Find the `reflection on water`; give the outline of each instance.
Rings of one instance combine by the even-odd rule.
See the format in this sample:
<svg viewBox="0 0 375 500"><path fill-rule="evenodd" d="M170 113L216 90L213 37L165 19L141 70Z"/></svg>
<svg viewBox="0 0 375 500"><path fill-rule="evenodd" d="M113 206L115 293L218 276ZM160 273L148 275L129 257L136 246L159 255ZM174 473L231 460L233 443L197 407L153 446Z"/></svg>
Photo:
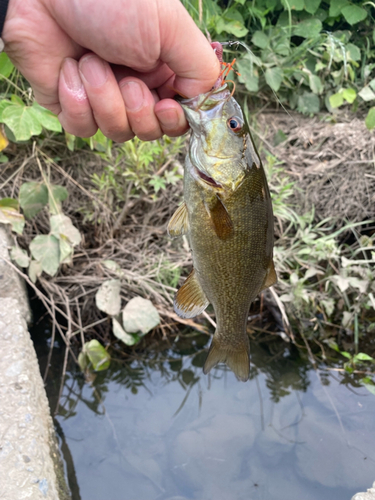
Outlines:
<svg viewBox="0 0 375 500"><path fill-rule="evenodd" d="M210 377L202 374L207 337L199 334L182 338L170 350L150 353L147 358L129 364L113 363L110 369L88 384L73 366L66 378L56 422L74 500L295 500L349 500L355 492L366 490L375 479L375 397L362 388L348 387L342 383L342 377L334 371L314 371L293 348L281 341L256 345L253 341L251 380L245 384L237 381L232 373L224 369L215 369ZM59 385L59 376L53 376L48 385L51 408L55 409ZM42 359L43 341L39 338L39 348ZM53 365L62 368L55 354Z"/></svg>

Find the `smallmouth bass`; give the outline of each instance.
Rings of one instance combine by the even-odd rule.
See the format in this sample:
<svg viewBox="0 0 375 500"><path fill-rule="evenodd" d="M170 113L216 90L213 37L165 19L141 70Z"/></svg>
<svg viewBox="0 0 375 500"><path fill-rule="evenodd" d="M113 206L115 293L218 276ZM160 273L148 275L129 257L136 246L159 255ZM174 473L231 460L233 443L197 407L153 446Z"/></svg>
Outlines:
<svg viewBox="0 0 375 500"><path fill-rule="evenodd" d="M177 210L168 225L168 234L173 237L187 234L191 248L194 268L175 296L174 305L175 312L182 318L192 318L203 312L210 302L215 310L217 326L203 371L207 374L218 362L224 362L235 374L239 380L248 381L250 368L250 344L246 329L249 307L260 291L274 284L277 280L273 262L273 215L270 195L263 167L254 146L240 107L225 83L221 87L191 99L179 99L191 128L191 135L184 173L184 202Z"/></svg>

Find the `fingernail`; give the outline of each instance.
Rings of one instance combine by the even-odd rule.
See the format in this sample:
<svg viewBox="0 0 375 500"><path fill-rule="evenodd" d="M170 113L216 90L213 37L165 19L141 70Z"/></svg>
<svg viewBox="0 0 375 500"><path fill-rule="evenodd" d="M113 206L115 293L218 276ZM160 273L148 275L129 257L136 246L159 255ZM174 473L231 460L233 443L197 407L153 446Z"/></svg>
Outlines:
<svg viewBox="0 0 375 500"><path fill-rule="evenodd" d="M89 84L95 87L99 87L105 83L108 77L107 66L101 59L94 55L89 55L81 60L79 64L79 68L82 76Z"/></svg>
<svg viewBox="0 0 375 500"><path fill-rule="evenodd" d="M76 93L84 91L84 87L78 71L78 65L75 60L70 58L66 58L63 63L61 70L67 87L71 92Z"/></svg>
<svg viewBox="0 0 375 500"><path fill-rule="evenodd" d="M132 111L136 111L141 108L144 100L143 90L141 86L138 82L132 81L127 81L120 85L121 90L125 104L127 110Z"/></svg>
<svg viewBox="0 0 375 500"><path fill-rule="evenodd" d="M175 108L171 108L169 109L163 109L159 111L157 111L156 115L162 126L164 128L170 129L176 127L179 123L179 117L176 109Z"/></svg>

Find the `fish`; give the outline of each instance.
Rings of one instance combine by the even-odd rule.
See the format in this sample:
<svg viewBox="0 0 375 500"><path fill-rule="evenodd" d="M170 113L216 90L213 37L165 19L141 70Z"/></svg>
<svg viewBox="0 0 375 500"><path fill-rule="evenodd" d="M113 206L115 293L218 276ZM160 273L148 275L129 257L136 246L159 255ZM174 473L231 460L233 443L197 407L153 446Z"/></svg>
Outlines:
<svg viewBox="0 0 375 500"><path fill-rule="evenodd" d="M192 318L203 312L210 303L213 307L217 324L203 369L205 375L220 362L224 362L240 381L248 381L250 372L250 344L246 329L250 305L261 291L275 284L277 280L273 259L273 248L274 236L272 203L264 169L253 142L241 108L233 96L226 81L221 86L193 98L178 98L191 129L189 147L185 162L183 187L184 200L172 217L168 225L168 234L172 237L187 236L192 253L193 269L176 294L174 300L174 310L181 318Z"/></svg>

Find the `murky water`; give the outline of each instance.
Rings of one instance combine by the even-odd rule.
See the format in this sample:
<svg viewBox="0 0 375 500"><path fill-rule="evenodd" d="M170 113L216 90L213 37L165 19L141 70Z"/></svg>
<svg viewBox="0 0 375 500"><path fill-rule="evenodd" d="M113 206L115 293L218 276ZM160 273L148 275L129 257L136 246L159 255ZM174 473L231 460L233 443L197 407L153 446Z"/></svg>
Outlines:
<svg viewBox="0 0 375 500"><path fill-rule="evenodd" d="M151 353L144 359L126 364L114 362L108 371L98 375L92 383L85 382L81 374L72 366L66 378L56 418L56 426L74 500L298 500L350 500L354 493L367 490L375 479L375 396L360 386L346 385L342 374L324 369L317 372L289 345L280 340L259 344L252 343L252 379L246 383L238 382L232 373L219 368L209 376L203 375L201 367L206 356L202 350L209 340L203 335L194 335L180 340L168 350ZM56 406L61 367L58 348L54 355L48 389L52 411ZM45 360L47 335L38 335L36 341L42 365Z"/></svg>

